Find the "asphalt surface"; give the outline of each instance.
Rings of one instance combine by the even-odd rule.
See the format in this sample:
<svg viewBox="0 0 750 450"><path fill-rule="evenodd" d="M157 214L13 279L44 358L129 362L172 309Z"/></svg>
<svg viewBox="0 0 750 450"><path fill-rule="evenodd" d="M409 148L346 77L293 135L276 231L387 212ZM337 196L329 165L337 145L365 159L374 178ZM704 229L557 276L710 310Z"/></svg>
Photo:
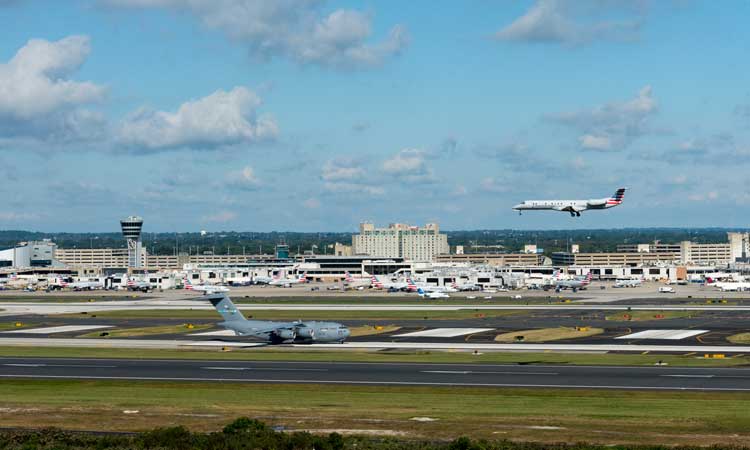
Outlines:
<svg viewBox="0 0 750 450"><path fill-rule="evenodd" d="M386 385L484 387L584 388L591 389L738 391L750 391L750 368L690 368L650 367L606 367L588 366L439 364L369 363L212 361L100 359L26 358L0 358L0 379L79 379L226 382L278 383L303 383L355 385Z"/></svg>

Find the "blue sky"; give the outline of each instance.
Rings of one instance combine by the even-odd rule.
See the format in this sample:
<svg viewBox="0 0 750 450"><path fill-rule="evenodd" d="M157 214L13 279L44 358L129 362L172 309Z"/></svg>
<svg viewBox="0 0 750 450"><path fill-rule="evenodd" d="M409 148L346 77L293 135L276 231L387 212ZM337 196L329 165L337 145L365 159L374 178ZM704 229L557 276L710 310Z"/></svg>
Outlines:
<svg viewBox="0 0 750 450"><path fill-rule="evenodd" d="M149 231L232 230L352 231L362 219L380 223L437 221L446 229L505 228L592 228L633 226L746 227L750 218L747 171L750 160L750 32L746 26L750 3L693 1L599 0L353 2L301 0L259 1L255 0L0 0L0 176L4 177L0 228L52 231L115 231L120 216L143 214ZM584 213L580 219L549 212L514 214L511 205L528 198L584 198L609 196L618 186L630 187L624 205L606 212Z"/></svg>

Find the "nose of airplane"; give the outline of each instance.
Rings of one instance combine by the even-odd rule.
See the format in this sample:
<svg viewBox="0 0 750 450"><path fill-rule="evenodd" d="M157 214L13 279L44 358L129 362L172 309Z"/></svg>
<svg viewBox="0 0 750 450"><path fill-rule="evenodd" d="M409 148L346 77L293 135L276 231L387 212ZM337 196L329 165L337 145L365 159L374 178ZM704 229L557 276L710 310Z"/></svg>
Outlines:
<svg viewBox="0 0 750 450"><path fill-rule="evenodd" d="M347 328L343 328L343 333L345 337L349 337L351 333L349 329Z"/></svg>
<svg viewBox="0 0 750 450"><path fill-rule="evenodd" d="M512 209L516 210L521 209L523 205L522 204L518 204L514 206L513 207Z"/></svg>

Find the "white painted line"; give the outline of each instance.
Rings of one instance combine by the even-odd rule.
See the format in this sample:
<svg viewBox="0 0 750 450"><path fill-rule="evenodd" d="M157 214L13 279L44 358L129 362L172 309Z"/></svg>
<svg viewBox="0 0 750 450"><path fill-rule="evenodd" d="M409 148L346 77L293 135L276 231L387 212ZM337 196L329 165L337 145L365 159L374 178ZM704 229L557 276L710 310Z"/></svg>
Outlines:
<svg viewBox="0 0 750 450"><path fill-rule="evenodd" d="M118 366L112 365L91 365L69 364L47 364L41 363L35 364L27 363L29 364L19 363L7 363L2 366L15 367L29 367L33 368L48 367L59 367L82 368L115 368Z"/></svg>
<svg viewBox="0 0 750 450"><path fill-rule="evenodd" d="M114 326L106 325L83 325L79 326L73 325L68 325L64 326L60 326L40 328L30 329L25 329L6 331L4 333L38 334L49 334L69 332L93 330L100 329L111 328Z"/></svg>
<svg viewBox="0 0 750 450"><path fill-rule="evenodd" d="M212 367L201 367L201 369L206 370L223 370L246 371L277 371L300 372L328 372L328 369L316 368L277 368L255 367Z"/></svg>
<svg viewBox="0 0 750 450"><path fill-rule="evenodd" d="M426 330L413 332L394 335L394 337L454 337L484 332L494 330L491 328L438 328L436 329Z"/></svg>
<svg viewBox="0 0 750 450"><path fill-rule="evenodd" d="M679 340L709 332L709 330L685 330L663 329L656 329L654 330L646 330L614 338L617 339L649 339L672 340Z"/></svg>
<svg viewBox="0 0 750 450"><path fill-rule="evenodd" d="M457 386L478 387L517 387L540 388L574 388L597 389L648 390L712 391L729 392L735 391L748 392L750 388L697 387L641 386L617 385L539 384L517 383L473 383L385 381L333 380L285 379L239 378L175 377L100 376L72 375L23 375L0 374L0 378L59 379L124 380L182 381L208 381L231 382L289 384L333 384L356 385L435 386L444 386L453 387Z"/></svg>
<svg viewBox="0 0 750 450"><path fill-rule="evenodd" d="M521 372L499 371L461 371L439 370L429 370L425 371L420 371L421 373L440 374L459 374L463 375L474 374L486 374L509 375L533 375L554 376L559 375L559 373L545 372Z"/></svg>
<svg viewBox="0 0 750 450"><path fill-rule="evenodd" d="M219 330L217 331L212 331L196 333L189 334L189 336L235 336L236 334L234 331L230 330Z"/></svg>
<svg viewBox="0 0 750 450"><path fill-rule="evenodd" d="M685 378L714 378L714 375L709 375L687 374L673 374L671 375L659 375L662 377Z"/></svg>

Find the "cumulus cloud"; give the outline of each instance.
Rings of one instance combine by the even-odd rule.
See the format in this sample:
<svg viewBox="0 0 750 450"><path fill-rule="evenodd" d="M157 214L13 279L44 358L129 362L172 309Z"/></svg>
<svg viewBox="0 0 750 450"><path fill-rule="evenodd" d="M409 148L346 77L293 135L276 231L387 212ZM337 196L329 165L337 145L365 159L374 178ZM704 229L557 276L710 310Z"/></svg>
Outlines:
<svg viewBox="0 0 750 450"><path fill-rule="evenodd" d="M70 78L84 63L90 52L90 42L87 36L70 36L56 41L37 39L29 40L8 63L0 63L0 133L7 139L20 139L70 141L93 138L98 135L106 121L100 113L88 110L84 106L100 101L105 96L105 88L92 82L75 81Z"/></svg>
<svg viewBox="0 0 750 450"><path fill-rule="evenodd" d="M337 182L361 179L365 174L364 168L360 167L358 163L351 159L347 158L341 158L327 161L323 167L321 178L322 179L327 182Z"/></svg>
<svg viewBox="0 0 750 450"><path fill-rule="evenodd" d="M309 198L304 201L302 206L308 209L316 209L320 208L321 204L320 200L317 200L319 199L312 197L314 198Z"/></svg>
<svg viewBox="0 0 750 450"><path fill-rule="evenodd" d="M657 111L658 105L653 96L651 86L643 86L634 99L618 102L613 102L587 110L555 114L546 116L548 120L574 129L581 133L578 139L581 148L589 150L606 151L614 151L621 150L627 147L635 140L640 137L658 131L649 126L649 120Z"/></svg>
<svg viewBox="0 0 750 450"><path fill-rule="evenodd" d="M384 195L385 191L381 184L371 172L368 173L358 162L350 158L338 158L336 159L327 161L323 167L320 179L324 181L323 188L327 193L346 194L362 194L372 196Z"/></svg>
<svg viewBox="0 0 750 450"><path fill-rule="evenodd" d="M534 43L549 43L571 45L581 45L596 41L607 40L637 40L647 8L647 0L610 0L606 1L584 0L537 0L524 14L496 33L495 38L506 41Z"/></svg>
<svg viewBox="0 0 750 450"><path fill-rule="evenodd" d="M233 221L237 218L237 214L234 212L224 210L226 211L221 211L211 214L202 216L202 221L204 222L221 223L225 223Z"/></svg>
<svg viewBox="0 0 750 450"><path fill-rule="evenodd" d="M100 0L103 4L118 7L143 8L160 8L194 15L207 29L218 30L231 39L244 44L252 55L267 58L278 56L288 57L300 63L339 68L363 68L381 65L387 59L398 54L408 45L409 39L405 28L400 25L393 26L385 39L372 43L372 21L370 15L351 9L337 9L326 15L322 11L323 2L314 0L215 0L210 2L203 0Z"/></svg>
<svg viewBox="0 0 750 450"><path fill-rule="evenodd" d="M118 140L122 145L145 152L153 152L178 148L209 149L240 144L250 144L273 139L278 135L278 126L273 119L266 117L257 117L256 110L262 104L261 100L255 93L244 87L236 87L230 91L219 90L205 97L183 103L175 112L157 111L142 109L132 114L123 121L118 134Z"/></svg>
<svg viewBox="0 0 750 450"><path fill-rule="evenodd" d="M384 174L404 182L416 184L425 184L437 182L432 169L427 162L428 153L424 150L411 148L406 148L398 152L394 155L383 162L382 167Z"/></svg>
<svg viewBox="0 0 750 450"><path fill-rule="evenodd" d="M227 182L231 187L244 190L257 190L262 184L255 174L254 169L250 166L245 166L240 170L231 172L227 174Z"/></svg>

